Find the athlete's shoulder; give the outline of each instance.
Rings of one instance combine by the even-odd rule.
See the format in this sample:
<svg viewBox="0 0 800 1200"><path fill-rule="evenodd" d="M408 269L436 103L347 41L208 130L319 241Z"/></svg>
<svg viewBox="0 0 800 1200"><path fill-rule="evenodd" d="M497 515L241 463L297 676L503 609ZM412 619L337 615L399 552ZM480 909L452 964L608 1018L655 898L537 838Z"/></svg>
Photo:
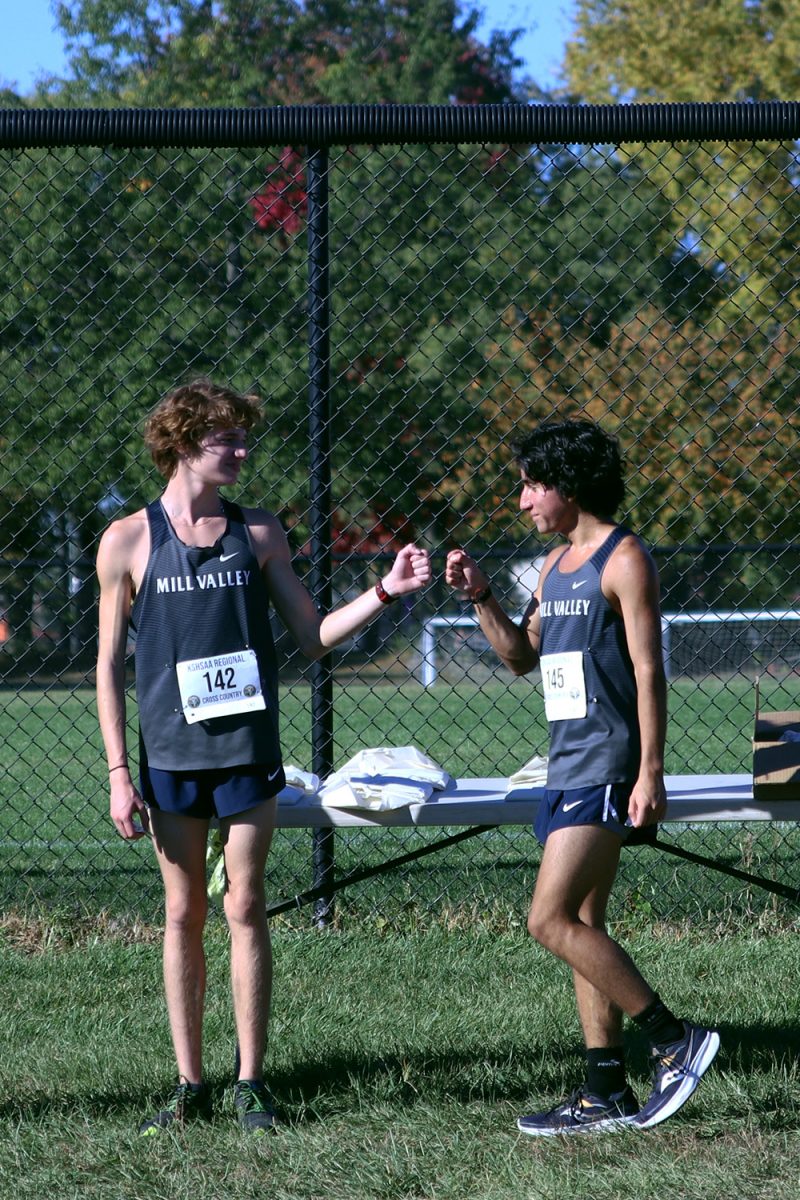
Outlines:
<svg viewBox="0 0 800 1200"><path fill-rule="evenodd" d="M283 527L278 517L270 511L260 508L242 507L241 511L245 522L251 534L260 537L280 536L285 537Z"/></svg>
<svg viewBox="0 0 800 1200"><path fill-rule="evenodd" d="M275 522L280 528L280 522L277 516L270 511L259 507L253 507L239 506L245 520L249 526L258 525L269 525Z"/></svg>
<svg viewBox="0 0 800 1200"><path fill-rule="evenodd" d="M270 557L289 555L287 536L279 519L273 512L259 508L242 508L242 514L254 546L257 550L263 567L265 559Z"/></svg>
<svg viewBox="0 0 800 1200"><path fill-rule="evenodd" d="M625 541L634 541L644 545L643 540L639 534L629 526L623 523L621 523L612 527L612 532L617 534L620 540L620 544Z"/></svg>
<svg viewBox="0 0 800 1200"><path fill-rule="evenodd" d="M541 567L537 588L537 592L541 592L541 588L555 565L558 561L568 549L568 543L561 543L548 552Z"/></svg>
<svg viewBox="0 0 800 1200"><path fill-rule="evenodd" d="M115 520L109 525L101 536L100 549L109 553L119 552L136 547L141 541L147 537L149 528L146 507Z"/></svg>
<svg viewBox="0 0 800 1200"><path fill-rule="evenodd" d="M613 550L603 571L602 584L605 595L622 596L624 592L631 596L639 592L644 596L656 596L658 591L658 573L654 558L650 550L638 535L626 530L626 535Z"/></svg>
<svg viewBox="0 0 800 1200"><path fill-rule="evenodd" d="M611 554L609 562L617 561L618 563L627 562L653 561L652 553L639 534L624 526L618 526L617 531L619 539Z"/></svg>
<svg viewBox="0 0 800 1200"><path fill-rule="evenodd" d="M138 561L149 545L149 528L146 510L143 508L112 522L101 536L97 554L97 570L101 580L110 580L132 575L136 572Z"/></svg>

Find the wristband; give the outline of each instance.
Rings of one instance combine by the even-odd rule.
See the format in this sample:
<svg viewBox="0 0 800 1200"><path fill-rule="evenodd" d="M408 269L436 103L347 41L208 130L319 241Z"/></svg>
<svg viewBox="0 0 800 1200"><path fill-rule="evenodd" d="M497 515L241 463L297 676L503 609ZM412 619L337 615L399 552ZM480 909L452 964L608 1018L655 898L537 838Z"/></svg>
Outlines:
<svg viewBox="0 0 800 1200"><path fill-rule="evenodd" d="M110 774L117 770L122 769L129 769L129 765L126 763L116 765L115 767L109 769L108 773Z"/></svg>
<svg viewBox="0 0 800 1200"><path fill-rule="evenodd" d="M483 591L476 591L469 594L469 599L472 604L483 604L491 598L492 594L492 590L489 584Z"/></svg>
<svg viewBox="0 0 800 1200"><path fill-rule="evenodd" d="M389 605L398 599L399 597L389 594L383 585L382 581L379 580L375 586L375 592L380 602L385 605Z"/></svg>

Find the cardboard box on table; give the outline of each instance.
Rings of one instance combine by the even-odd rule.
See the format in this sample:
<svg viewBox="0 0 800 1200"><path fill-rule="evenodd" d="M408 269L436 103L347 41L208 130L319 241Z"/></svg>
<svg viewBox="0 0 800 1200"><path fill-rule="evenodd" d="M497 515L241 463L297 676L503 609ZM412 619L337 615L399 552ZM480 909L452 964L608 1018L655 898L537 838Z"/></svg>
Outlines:
<svg viewBox="0 0 800 1200"><path fill-rule="evenodd" d="M755 727L753 741L753 794L755 799L765 801L779 799L800 800L800 710L777 712L760 712L759 689L756 685ZM785 733L795 734L795 739L782 740Z"/></svg>

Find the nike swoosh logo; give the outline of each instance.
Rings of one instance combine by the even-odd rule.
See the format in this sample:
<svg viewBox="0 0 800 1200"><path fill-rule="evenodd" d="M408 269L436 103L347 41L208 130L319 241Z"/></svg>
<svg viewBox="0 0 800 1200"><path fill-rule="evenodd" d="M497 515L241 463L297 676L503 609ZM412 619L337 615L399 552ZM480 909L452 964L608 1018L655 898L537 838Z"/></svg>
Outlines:
<svg viewBox="0 0 800 1200"><path fill-rule="evenodd" d="M566 813L583 803L583 799L577 801L563 804L562 811Z"/></svg>
<svg viewBox="0 0 800 1200"><path fill-rule="evenodd" d="M280 774L281 768L279 768L272 772L268 773L267 777L268 783L272 781Z"/></svg>
<svg viewBox="0 0 800 1200"><path fill-rule="evenodd" d="M224 555L220 555L219 561L222 563L226 562L238 555L238 552L234 552L229 554Z"/></svg>
<svg viewBox="0 0 800 1200"><path fill-rule="evenodd" d="M573 591L583 586L589 581L584 580L579 582L573 582L571 586Z"/></svg>

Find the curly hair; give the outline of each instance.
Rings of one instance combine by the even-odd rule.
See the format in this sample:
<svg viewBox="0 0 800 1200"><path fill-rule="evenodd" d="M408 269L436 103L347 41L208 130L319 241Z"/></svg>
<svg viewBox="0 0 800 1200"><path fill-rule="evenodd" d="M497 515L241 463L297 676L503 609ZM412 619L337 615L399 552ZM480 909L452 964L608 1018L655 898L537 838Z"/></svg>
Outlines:
<svg viewBox="0 0 800 1200"><path fill-rule="evenodd" d="M564 497L575 501L581 509L601 519L610 520L621 506L625 495L624 464L618 441L591 421L573 419L545 423L530 433L514 441L511 447L518 464L530 481L554 488Z"/></svg>
<svg viewBox="0 0 800 1200"><path fill-rule="evenodd" d="M173 476L181 456L190 457L198 453L203 439L212 429L221 428L251 430L261 418L261 400L254 394L241 394L205 378L198 378L169 391L147 417L144 429L144 441L159 472L168 479Z"/></svg>

